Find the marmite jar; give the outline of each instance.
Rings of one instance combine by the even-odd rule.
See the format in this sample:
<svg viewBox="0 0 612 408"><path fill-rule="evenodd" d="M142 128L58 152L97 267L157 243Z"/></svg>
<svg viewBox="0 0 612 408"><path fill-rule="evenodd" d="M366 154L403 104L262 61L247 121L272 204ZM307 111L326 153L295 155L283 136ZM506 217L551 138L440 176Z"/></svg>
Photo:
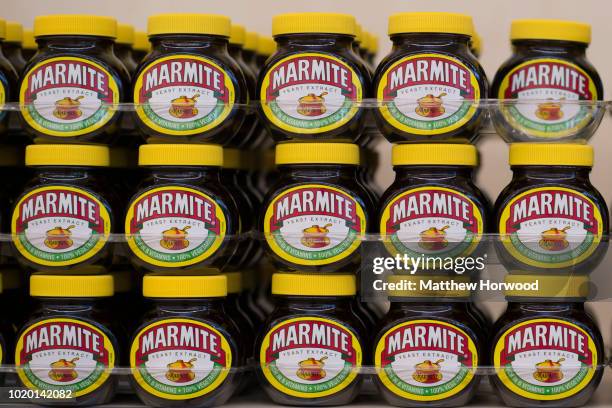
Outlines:
<svg viewBox="0 0 612 408"><path fill-rule="evenodd" d="M132 381L136 394L146 406L163 408L168 407L208 407L224 404L238 388L243 375L244 351L239 343L240 331L248 328L239 328L226 313L224 304L227 293L227 280L225 276L167 276L155 274L144 276L143 295L152 302L151 308L143 317L142 321L133 338L130 353L130 365L132 372Z"/></svg>
<svg viewBox="0 0 612 408"><path fill-rule="evenodd" d="M114 228L113 208L118 203L114 193L102 174L109 165L109 148L101 146L60 144L56 145L31 145L26 148L26 165L33 168L33 178L23 187L12 210L11 227L13 249L18 262L29 270L51 272L83 272L88 266L100 272L109 265L112 257L112 247L110 236Z"/></svg>
<svg viewBox="0 0 612 408"><path fill-rule="evenodd" d="M510 272L590 273L601 261L607 250L607 237L609 230L609 216L606 203L597 189L590 183L589 174L593 165L593 147L588 145L519 143L510 145L510 164L513 171L512 182L500 193L495 206L495 222L499 237L496 247L500 260Z"/></svg>
<svg viewBox="0 0 612 408"><path fill-rule="evenodd" d="M245 114L244 104L248 102L248 89L241 68L228 52L228 39L230 35L230 19L224 16L207 14L162 14L149 17L148 34L153 50L141 61L134 78L133 99L137 107L138 125L146 138L155 137L173 143L225 143L234 136L242 124Z"/></svg>
<svg viewBox="0 0 612 408"><path fill-rule="evenodd" d="M165 144L153 144L140 146L139 165L146 168L148 173L129 203L125 220L125 235L131 254L132 263L138 268L146 272L173 272L189 270L215 274L225 267L236 247L236 239L229 239L240 232L238 209L230 191L219 182L219 174L223 161L222 147L215 145Z"/></svg>
<svg viewBox="0 0 612 408"><path fill-rule="evenodd" d="M507 282L515 284L516 289L506 291L507 309L495 324L490 350L495 374L490 376L491 382L504 404L515 407L579 407L585 405L594 393L603 376L605 352L602 336L591 315L585 310L584 303L589 293L589 281L587 276L521 275L507 275Z"/></svg>
<svg viewBox="0 0 612 408"><path fill-rule="evenodd" d="M117 24L114 18L86 15L50 15L36 17L34 24L34 35L38 44L38 52L26 65L20 84L19 99L24 128L37 142L68 143L86 142L91 143L109 143L118 130L118 122L122 114L117 108L117 104L125 101L130 81L128 71L113 52L114 41L117 35Z"/></svg>
<svg viewBox="0 0 612 408"><path fill-rule="evenodd" d="M246 31L245 42L243 49L243 57L248 66L250 67L253 72L258 74L263 67L264 66L259 66L256 60L256 54L257 46L259 42L259 35L254 32Z"/></svg>
<svg viewBox="0 0 612 408"><path fill-rule="evenodd" d="M273 38L266 36L259 36L257 44L255 61L257 66L261 68L265 65L267 60L276 50L276 43Z"/></svg>
<svg viewBox="0 0 612 408"><path fill-rule="evenodd" d="M367 336L363 323L357 316L351 307L356 291L356 280L354 275L324 275L284 274L276 273L272 279L272 293L277 297L277 305L265 324L258 342L259 365L258 374L261 384L268 396L277 404L299 406L328 406L349 404L357 397L363 377L360 372L364 355L368 355Z"/></svg>
<svg viewBox="0 0 612 408"><path fill-rule="evenodd" d="M107 300L113 295L113 279L111 275L82 276L50 275L34 274L30 279L30 295L36 299L38 305L18 334L14 357L20 385L31 390L56 392L57 397L49 399L36 399L37 404L54 405L86 406L104 404L111 401L117 391L117 376L111 372L118 364L120 354L113 326L110 319Z"/></svg>
<svg viewBox="0 0 612 408"><path fill-rule="evenodd" d="M514 20L511 27L511 36L513 54L497 71L492 86L491 97L511 101L499 101L499 108L494 111L493 120L497 133L510 142L517 142L535 140L543 141L575 139L586 139L591 136L598 126L606 109L595 102L603 100L603 85L598 73L587 59L586 51L591 39L591 27L587 24L575 22L552 20Z"/></svg>
<svg viewBox="0 0 612 408"><path fill-rule="evenodd" d="M394 146L392 152L392 160L396 176L395 181L382 196L378 221L382 240L388 253L394 256L398 254L423 259L471 257L483 251L486 244L483 236L489 229L490 205L486 197L474 183L472 178L474 170L478 163L478 152L474 146L465 144L403 144Z"/></svg>
<svg viewBox="0 0 612 408"><path fill-rule="evenodd" d="M267 61L260 74L258 86L258 99L261 105L262 117L276 141L291 140L333 140L355 141L361 136L366 111L360 108L363 99L367 98L371 81L368 70L352 49L355 33L355 19L350 15L329 13L295 13L275 16L273 20L273 35L278 47L276 51Z"/></svg>
<svg viewBox="0 0 612 408"><path fill-rule="evenodd" d="M317 272L354 271L359 268L361 260L360 247L371 227L374 204L365 188L358 181L359 150L356 145L345 143L287 143L276 146L276 163L279 167L280 177L269 191L262 207L262 227L267 251L275 264L283 270L308 271Z"/></svg>
<svg viewBox="0 0 612 408"><path fill-rule="evenodd" d="M391 305L389 311L379 324L378 332L374 341L373 359L376 372L375 383L385 400L392 405L402 407L455 407L467 405L474 396L481 378L478 367L487 365L486 337L480 323L469 308L470 290L457 290L439 291L431 289L421 289L421 282L425 283L431 280L438 282L452 281L458 285L470 281L467 277L456 276L452 278L436 276L419 277L412 275L388 277L387 282L390 288L387 293ZM417 289L407 289L409 282Z"/></svg>
<svg viewBox="0 0 612 408"><path fill-rule="evenodd" d="M114 49L116 55L121 61L132 76L137 69L138 63L134 58L133 53L133 49L135 33L133 26L126 24L117 24L117 34L116 43Z"/></svg>
<svg viewBox="0 0 612 408"><path fill-rule="evenodd" d="M374 113L380 130L390 142L473 142L478 136L483 117L483 110L478 108L480 100L487 97L488 85L483 68L468 48L473 29L472 17L466 15L451 13L416 13L396 13L389 18L389 34L393 44L392 50L378 66L374 80L374 94L381 105Z"/></svg>
<svg viewBox="0 0 612 408"><path fill-rule="evenodd" d="M23 28L21 24L11 21L6 21L6 35L2 47L2 52L10 62L17 73L17 74L21 74L27 62L24 57L22 52L23 32Z"/></svg>

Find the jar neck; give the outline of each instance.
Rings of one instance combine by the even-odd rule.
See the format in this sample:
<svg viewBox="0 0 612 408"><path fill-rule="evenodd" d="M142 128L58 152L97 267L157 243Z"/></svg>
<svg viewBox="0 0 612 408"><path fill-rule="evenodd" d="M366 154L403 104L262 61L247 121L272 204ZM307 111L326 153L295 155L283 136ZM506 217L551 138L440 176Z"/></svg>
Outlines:
<svg viewBox="0 0 612 408"><path fill-rule="evenodd" d="M279 48L291 48L295 49L306 48L311 48L315 47L323 49L332 48L338 50L352 51L353 47L354 37L349 35L314 33L300 33L298 34L286 34L277 36L274 38L277 43Z"/></svg>
<svg viewBox="0 0 612 408"><path fill-rule="evenodd" d="M246 63L243 58L243 47L239 45L235 44L229 44L228 46L228 50L230 55L234 60Z"/></svg>
<svg viewBox="0 0 612 408"><path fill-rule="evenodd" d="M391 35L391 40L393 44L393 48L410 48L415 49L418 53L418 49L429 50L437 48L448 48L450 47L462 52L469 52L469 47L470 37L466 35L442 33L404 33L400 34Z"/></svg>
<svg viewBox="0 0 612 408"><path fill-rule="evenodd" d="M40 37L36 39L40 52L52 51L69 52L85 52L90 51L98 53L103 52L113 52L114 40L110 38L90 36L67 36L50 36Z"/></svg>
<svg viewBox="0 0 612 408"><path fill-rule="evenodd" d="M436 299L431 299L427 301L415 299L414 301L408 301L404 300L400 301L395 301L391 300L390 307L390 311L412 312L423 313L439 313L448 312L452 310L466 310L469 303L469 299L463 298L438 298Z"/></svg>
<svg viewBox="0 0 612 408"><path fill-rule="evenodd" d="M586 50L589 44L568 41L546 40L513 40L512 43L513 51L516 53L530 53L535 52L541 54L570 54L576 56L586 56Z"/></svg>
<svg viewBox="0 0 612 408"><path fill-rule="evenodd" d="M524 177L538 179L560 179L558 180L574 179L578 181L588 181L591 170L591 167L577 166L559 166L541 165L519 166L515 165L511 167L515 179Z"/></svg>
<svg viewBox="0 0 612 408"><path fill-rule="evenodd" d="M282 307L282 306L294 309L305 310L317 310L348 309L351 303L355 298L354 296L338 296L336 297L332 296L328 297L320 296L298 296L274 295L277 307Z"/></svg>
<svg viewBox="0 0 612 408"><path fill-rule="evenodd" d="M198 35L176 34L165 34L150 37L151 44L153 49L158 49L165 52L185 51L185 49L189 49L200 52L209 52L213 51L218 52L228 52L228 39L224 37L212 35Z"/></svg>
<svg viewBox="0 0 612 408"><path fill-rule="evenodd" d="M396 180L408 179L412 179L416 178L421 179L444 179L460 177L465 178L471 178L474 170L474 167L464 166L443 166L421 165L415 166L411 165L409 166L394 166L394 170L396 174Z"/></svg>
<svg viewBox="0 0 612 408"><path fill-rule="evenodd" d="M508 301L508 311L535 312L553 312L551 313L560 312L567 312L571 310L578 311L584 311L584 299L578 299L558 300L552 299L548 301L545 299L539 300L531 300L527 299L523 300L512 299Z"/></svg>
<svg viewBox="0 0 612 408"><path fill-rule="evenodd" d="M108 170L108 167L103 167L71 166L39 166L34 168L35 175L41 178L59 179L68 178L72 179L77 178L84 178L104 170Z"/></svg>
<svg viewBox="0 0 612 408"><path fill-rule="evenodd" d="M41 297L39 298L34 298L38 303L39 307L46 312L63 314L62 313L88 312L98 308L106 301L110 298L74 298L60 297L62 298L54 297Z"/></svg>
<svg viewBox="0 0 612 408"><path fill-rule="evenodd" d="M299 165L280 165L279 168L280 173L293 178L297 178L320 179L338 177L356 177L358 165L319 164L301 164Z"/></svg>
<svg viewBox="0 0 612 408"><path fill-rule="evenodd" d="M178 180L187 181L196 179L200 181L204 180L219 181L221 167L205 166L161 166L159 167L149 169L153 177L159 180L177 181Z"/></svg>
<svg viewBox="0 0 612 408"><path fill-rule="evenodd" d="M162 299L158 298L154 299L147 299L153 304L153 308L157 313L171 314L175 314L199 312L206 312L223 313L224 309L225 297L220 297L216 298L174 298Z"/></svg>

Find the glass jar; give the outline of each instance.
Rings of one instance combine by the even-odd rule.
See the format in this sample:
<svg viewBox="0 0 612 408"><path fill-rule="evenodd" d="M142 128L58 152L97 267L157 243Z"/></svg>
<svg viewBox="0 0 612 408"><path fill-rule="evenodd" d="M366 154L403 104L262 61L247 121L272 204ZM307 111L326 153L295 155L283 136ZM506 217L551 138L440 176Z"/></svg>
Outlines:
<svg viewBox="0 0 612 408"><path fill-rule="evenodd" d="M245 115L244 107L239 106L248 102L248 88L242 70L228 52L228 39L230 35L230 19L224 16L208 14L162 14L149 17L148 34L152 49L140 63L134 76L133 99L136 105L137 123L146 139L153 138L173 143L225 143L231 139L242 125Z"/></svg>
<svg viewBox="0 0 612 408"><path fill-rule="evenodd" d="M65 393L63 398L70 398L70 406L86 406L106 404L112 400L117 391L118 377L111 371L119 364L121 352L109 311L108 299L113 296L113 277L109 275L76 276L33 274L30 279L30 295L37 300L38 306L30 315L18 334L15 352L15 364L20 385L28 389L38 391L56 391L58 396L49 400L48 405L61 404L61 393Z"/></svg>
<svg viewBox="0 0 612 408"><path fill-rule="evenodd" d="M122 112L117 109L117 104L126 101L130 82L129 73L113 52L114 42L117 35L117 24L114 18L86 15L50 15L36 17L34 24L34 35L38 44L38 52L28 63L21 78L19 99L24 128L37 142L50 143L110 143L116 135Z"/></svg>
<svg viewBox="0 0 612 408"><path fill-rule="evenodd" d="M389 19L389 34L393 44L391 52L382 60L376 71L374 81L374 95L381 104L374 112L380 130L391 143L412 142L444 142L463 143L474 142L478 135L485 111L478 108L480 100L487 97L488 86L484 70L468 48L473 29L472 17L454 13L395 13Z"/></svg>
<svg viewBox="0 0 612 408"><path fill-rule="evenodd" d="M361 101L369 95L370 76L365 66L353 51L352 46L355 36L355 19L350 15L330 13L294 13L275 16L273 20L273 34L278 49L268 60L259 77L257 97L261 104L262 118L267 125L274 139L278 141L295 140L330 140L357 141L361 135L365 117L365 110L360 108Z"/></svg>
<svg viewBox="0 0 612 408"><path fill-rule="evenodd" d="M131 343L130 364L133 376L131 381L137 396L147 407L208 407L224 404L238 388L244 375L242 371L245 355L240 331L248 328L240 327L226 313L227 280L225 276L167 276L155 274L145 276L143 282L143 294L151 303L150 309L143 317Z"/></svg>
<svg viewBox="0 0 612 408"><path fill-rule="evenodd" d="M358 396L363 377L360 372L364 356L368 355L367 333L363 323L352 309L356 288L355 275L316 275L275 273L272 279L272 292L277 298L276 308L268 318L258 340L259 367L258 376L267 395L277 404L300 406L324 406L349 404Z"/></svg>
<svg viewBox="0 0 612 408"><path fill-rule="evenodd" d="M26 165L32 168L34 173L30 181L23 186L12 210L11 227L13 249L19 263L29 271L62 272L78 272L89 266L99 273L109 266L112 258L112 244L109 239L115 224L114 210L118 205L118 198L102 173L109 167L109 149L105 146L60 144L56 145L31 145L26 148Z"/></svg>
<svg viewBox="0 0 612 408"><path fill-rule="evenodd" d="M493 121L496 131L508 141L515 142L535 140L585 139L595 131L603 113L604 107L596 105L596 101L603 101L603 85L599 75L587 58L586 51L591 39L591 26L584 23L554 20L514 20L511 27L511 37L513 54L497 71L491 88L491 97L511 101L499 103L499 109L494 110Z"/></svg>
<svg viewBox="0 0 612 408"><path fill-rule="evenodd" d="M593 164L593 146L579 144L518 143L510 146L510 164L513 171L513 179L499 195L495 207L496 227L499 234L499 241L496 246L498 256L505 268L514 273L591 273L603 258L607 250L607 238L609 231L609 214L605 200L588 178Z"/></svg>

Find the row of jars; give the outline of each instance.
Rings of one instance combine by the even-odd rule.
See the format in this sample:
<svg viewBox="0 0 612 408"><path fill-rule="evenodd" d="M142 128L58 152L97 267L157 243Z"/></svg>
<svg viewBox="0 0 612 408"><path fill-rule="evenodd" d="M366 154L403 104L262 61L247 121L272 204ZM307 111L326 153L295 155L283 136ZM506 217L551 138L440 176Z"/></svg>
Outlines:
<svg viewBox="0 0 612 408"><path fill-rule="evenodd" d="M277 48L262 66L246 63L241 54L245 36L243 28L231 25L228 17L214 15L180 14L155 15L149 18L148 33L153 48L131 73L112 51L118 28L114 18L69 15L36 17L33 30L39 49L25 67L20 80L6 59L0 68L4 100L20 102L23 127L38 141L107 142L124 135L133 120L147 139L215 143L234 146L252 145L265 136L255 115L245 104L258 100L261 119L276 140L345 140L367 144L369 138L363 131L367 113L359 107L369 97L382 102L373 112L379 129L391 142L475 141L484 118L478 102L488 97L523 100L519 104L501 105L494 119L498 133L514 141L537 138L573 138L593 131L601 116L599 106L587 103L604 99L601 80L584 55L592 34L588 24L551 20L519 20L512 23L513 56L500 68L490 88L485 73L469 47L474 30L471 17L453 13L398 13L389 18L389 34L395 46L375 70L355 51L357 26L353 16L329 13L297 13L275 16L271 27ZM136 103L136 114L120 121L123 112L114 106L123 101Z"/></svg>
<svg viewBox="0 0 612 408"><path fill-rule="evenodd" d="M276 307L264 321L258 321L241 301L241 275L235 274L204 276L146 275L139 290L124 291L111 275L31 275L29 287L30 302L21 295L21 304L32 303L32 310L15 328L2 324L2 364L15 364L19 383L30 390L55 392L44 398L44 405L88 406L109 403L116 395L120 378L129 377L133 391L149 407L183 406L204 407L224 404L230 397L253 389L255 376L271 400L281 405L322 406L350 404L359 394L364 379L373 379L381 398L393 406L412 407L425 406L450 407L467 405L478 392L480 383L488 377L501 401L510 406L536 407L581 406L590 399L602 378L605 361L603 340L597 324L583 306L588 295L589 277L509 275L508 283L539 284L538 290L507 290L508 309L494 324L470 299L470 289L453 289L445 292L422 289L407 289L408 282L418 285L420 280L450 281L448 276L392 276L387 279L390 309L375 325L363 320L356 307L356 276L275 273L271 281ZM456 285L469 282L466 276L451 278Z"/></svg>
<svg viewBox="0 0 612 408"><path fill-rule="evenodd" d="M35 171L29 182L16 177L4 195L11 195L11 211L5 207L5 231L11 233L14 252L22 266L34 271L73 270L87 266L100 271L126 256L137 269L150 273L180 269L208 273L236 270L260 257L262 243L276 267L286 271L317 272L355 272L363 268L362 256L375 244L368 235L379 233L387 255L435 258L479 256L487 246L487 232L500 234L495 243L502 263L514 273L552 271L590 273L606 254L609 219L606 202L588 179L593 163L593 149L590 145L519 143L510 145L510 164L515 176L499 196L493 208L471 178L479 160L475 146L464 144L409 144L393 146L392 159L397 178L380 199L360 163L359 147L346 143L282 143L276 147L277 174L269 176L271 183L262 205L248 172L239 165L248 154L214 145L162 144L140 146L139 161L141 169L109 169L109 148L100 146L72 145L31 145L26 148L26 164Z"/></svg>

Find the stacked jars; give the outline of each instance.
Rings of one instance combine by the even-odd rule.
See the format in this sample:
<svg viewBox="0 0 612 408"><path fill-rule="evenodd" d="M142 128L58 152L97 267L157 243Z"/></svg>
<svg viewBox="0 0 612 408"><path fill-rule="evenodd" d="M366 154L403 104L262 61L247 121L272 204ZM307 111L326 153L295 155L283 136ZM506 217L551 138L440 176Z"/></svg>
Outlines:
<svg viewBox="0 0 612 408"><path fill-rule="evenodd" d="M36 143L26 147L25 163L30 169L30 180L23 182L12 203L12 213L9 217L13 254L23 272L31 273L29 294L34 299L24 303L32 310L28 318L18 323L19 332L15 346L14 359L20 384L32 390L46 391L60 389L71 392L78 405L102 404L110 401L116 393L118 379L111 372L121 361L121 341L125 336L121 328L111 320L109 300L114 294L114 284L110 268L115 253L110 235L118 231L117 220L120 202L108 172L111 162L109 144L117 140L123 114L116 106L128 100L129 74L122 62L115 55L113 49L117 35L117 23L113 18L83 15L54 15L36 17L33 36L38 44L38 52L23 67L19 87L6 94L19 98L21 126L11 127L24 145L24 132ZM11 41L18 45L18 27L11 27ZM11 55L17 66L19 61L14 44Z"/></svg>
<svg viewBox="0 0 612 408"><path fill-rule="evenodd" d="M257 91L261 118L277 144L275 156L278 177L268 190L260 212L260 229L273 271L271 289L276 307L265 323L256 346L256 354L259 359L259 379L269 396L278 403L296 405L332 405L349 403L356 397L361 379L357 372L363 363L366 332L374 323L372 311L358 301L355 276L360 272L362 245L367 233L374 231L373 214L376 196L364 182L363 172L360 168L360 144L364 146L363 131L368 112L360 105L369 96L371 79L368 68L354 50L356 23L352 16L332 13L297 13L279 15L273 18L273 35L278 48L267 61L259 76ZM329 339L322 341L315 333L328 333Z"/></svg>
<svg viewBox="0 0 612 408"><path fill-rule="evenodd" d="M136 111L135 122L148 143L139 147L138 161L145 174L128 203L124 220L125 236L132 264L136 270L144 274L143 294L154 306L143 318L131 341L129 356L138 395L146 405L189 404L193 406L207 406L224 403L245 382L244 369L254 353L248 336L238 336L239 331L254 326L253 320L262 312L251 308L253 302L234 303L234 297L243 299L242 293L236 293L236 277L249 270L260 254L259 245L251 236L255 224L253 214L260 204L258 194L242 181L242 149L251 148L261 129L256 114L246 104L255 97L255 76L242 54L246 39L245 27L232 24L226 16L203 14L163 14L149 17L148 35L152 48L135 70L132 93ZM165 345L147 346L147 337L173 329L180 333L195 332L209 340L194 343L180 340ZM153 377L152 373L170 368L166 378Z"/></svg>
<svg viewBox="0 0 612 408"><path fill-rule="evenodd" d="M508 308L494 326L490 351L495 373L490 379L506 404L523 407L546 406L581 406L589 400L602 377L601 334L584 306L589 294L589 276L606 254L609 229L608 209L602 196L589 180L589 174L594 163L594 148L584 143L597 127L603 107L596 102L604 98L601 81L596 71L586 58L586 49L590 41L590 26L582 23L551 20L519 20L512 23L511 38L514 53L499 69L493 82L492 96L501 100L492 118L497 132L511 143L509 163L513 172L512 180L501 193L495 205L495 227L500 236L496 244L497 255L508 272L506 282L535 285L535 290L510 290L506 292Z"/></svg>
<svg viewBox="0 0 612 408"><path fill-rule="evenodd" d="M415 284L413 290L385 292L392 305L387 315L376 328L377 335L373 357L377 384L388 401L397 406L429 406L444 407L464 405L470 401L478 383L477 368L487 363L483 334L489 332L490 324L484 313L471 302L470 293L422 293L418 280L470 281L478 278L479 262L486 247L485 233L490 231L490 203L473 181L473 174L479 163L478 152L473 144L478 138L484 115L478 104L488 94L488 83L482 68L470 49L473 27L471 16L451 13L398 13L389 18L389 34L394 47L379 65L374 76L373 94L379 105L374 111L379 130L393 144L392 159L396 177L379 202L377 220L381 236L383 257L406 259L410 269L388 271L387 283L392 285L408 280ZM440 347L431 346L429 333L448 333L457 341L443 343ZM422 342L389 346L394 338L410 339L413 333L423 333Z"/></svg>

